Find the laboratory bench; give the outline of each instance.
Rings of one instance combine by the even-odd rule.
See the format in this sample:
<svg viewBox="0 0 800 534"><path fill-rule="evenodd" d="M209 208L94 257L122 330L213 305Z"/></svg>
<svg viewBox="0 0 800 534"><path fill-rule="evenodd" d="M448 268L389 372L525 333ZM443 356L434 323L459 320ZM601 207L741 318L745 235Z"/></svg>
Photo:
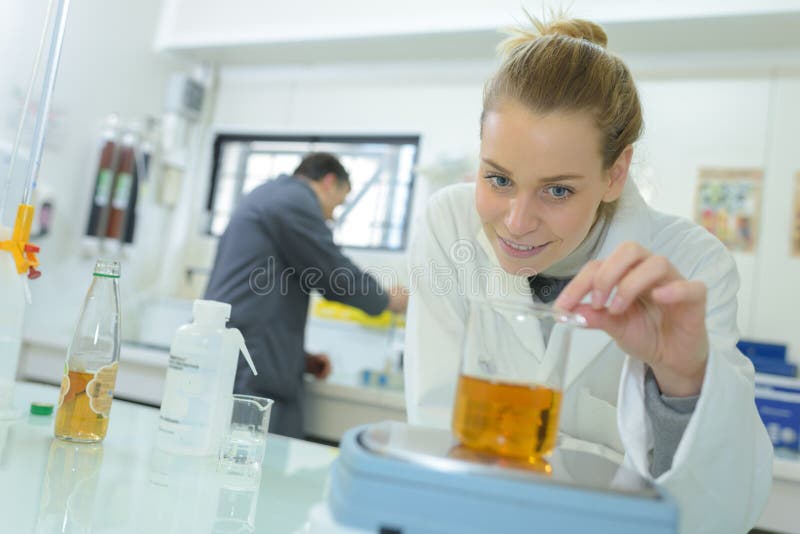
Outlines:
<svg viewBox="0 0 800 534"><path fill-rule="evenodd" d="M402 391L373 387L366 387L361 384L358 369L368 363L369 356L363 352L369 340L351 333L332 345L332 356L335 372L324 382L307 377L307 403L305 415L305 431L308 436L327 442L337 443L346 429L362 424L384 420L405 421L404 401ZM160 403L169 349L123 343L116 392L122 398L156 406ZM780 533L800 534L800 522L797 518L797 505L800 501L800 454L778 453L773 464L773 487L767 506L758 524L759 528ZM40 339L26 339L18 375L22 378L55 384L60 382L66 346L63 341ZM312 331L312 341L318 349L332 338L324 339L325 326ZM287 443L277 437L276 442ZM330 331L336 330L331 324Z"/></svg>
<svg viewBox="0 0 800 534"><path fill-rule="evenodd" d="M30 402L56 403L59 391L55 386L18 382L15 389L15 406L22 416L15 421L0 421L0 477L3 497L0 501L0 515L3 519L2 532L26 533L75 532L112 533L269 532L278 534L300 532L305 525L309 509L322 500L329 467L337 454L336 448L274 435L268 436L260 481L240 483L217 473L216 459L169 456L154 447L158 420L158 409L114 399L107 436L100 445L69 443L53 438L54 417L29 414Z"/></svg>

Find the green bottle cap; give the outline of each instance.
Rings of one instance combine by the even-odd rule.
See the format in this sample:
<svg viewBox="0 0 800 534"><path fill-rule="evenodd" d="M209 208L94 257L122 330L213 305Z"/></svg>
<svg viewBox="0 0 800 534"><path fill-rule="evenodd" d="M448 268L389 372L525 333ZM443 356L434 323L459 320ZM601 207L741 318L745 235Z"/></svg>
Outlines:
<svg viewBox="0 0 800 534"><path fill-rule="evenodd" d="M32 402L30 406L30 413L36 415L51 415L53 412L53 403L44 403Z"/></svg>

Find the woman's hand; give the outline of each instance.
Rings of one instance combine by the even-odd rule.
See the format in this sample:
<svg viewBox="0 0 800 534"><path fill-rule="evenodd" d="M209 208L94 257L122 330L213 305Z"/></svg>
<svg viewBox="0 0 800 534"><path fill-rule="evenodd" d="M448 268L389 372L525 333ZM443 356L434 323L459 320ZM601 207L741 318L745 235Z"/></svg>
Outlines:
<svg viewBox="0 0 800 534"><path fill-rule="evenodd" d="M709 346L705 321L706 287L703 282L684 279L666 258L654 255L636 242L622 243L606 260L596 260L586 264L562 292L554 304L556 308L581 314L586 318L589 327L602 329L612 337L624 352L650 365L663 394L676 397L696 395L700 392L705 372ZM580 304L581 300L591 292L591 304ZM611 302L605 306L614 287L618 289Z"/></svg>

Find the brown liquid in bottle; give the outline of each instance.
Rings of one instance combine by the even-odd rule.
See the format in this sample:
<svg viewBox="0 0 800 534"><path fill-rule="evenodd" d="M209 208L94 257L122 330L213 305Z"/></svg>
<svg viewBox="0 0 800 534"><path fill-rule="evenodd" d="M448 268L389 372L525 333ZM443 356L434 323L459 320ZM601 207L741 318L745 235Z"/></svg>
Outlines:
<svg viewBox="0 0 800 534"><path fill-rule="evenodd" d="M118 147L112 138L105 141L101 153L99 166L95 180L96 180L92 198L92 205L86 235L102 237L105 233L109 214L109 206L111 199L114 177L117 161Z"/></svg>
<svg viewBox="0 0 800 534"><path fill-rule="evenodd" d="M120 155L120 160L118 172L115 179L112 193L106 237L116 239L123 237L123 228L126 218L126 214L132 193L132 189L135 185L135 152L133 147L128 145L123 145Z"/></svg>
<svg viewBox="0 0 800 534"><path fill-rule="evenodd" d="M98 376L94 373L70 370L62 381L61 390L63 397L60 401L56 416L55 427L55 437L71 441L84 442L95 442L100 441L105 437L108 426L111 395L113 389L116 372L116 363L111 366L106 367L106 376L99 380L93 380Z"/></svg>
<svg viewBox="0 0 800 534"><path fill-rule="evenodd" d="M462 375L459 379L452 424L454 433L465 447L503 456L534 461L550 453L555 446L562 392L542 386L513 384L489 381Z"/></svg>

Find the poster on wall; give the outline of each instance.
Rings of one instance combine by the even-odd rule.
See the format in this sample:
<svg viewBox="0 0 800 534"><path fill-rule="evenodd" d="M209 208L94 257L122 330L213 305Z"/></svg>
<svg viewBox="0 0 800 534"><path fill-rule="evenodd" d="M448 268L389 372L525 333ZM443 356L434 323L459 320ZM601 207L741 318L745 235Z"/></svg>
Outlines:
<svg viewBox="0 0 800 534"><path fill-rule="evenodd" d="M791 249L793 257L800 257L800 172L797 172L794 181L793 209L792 230L791 228L792 244Z"/></svg>
<svg viewBox="0 0 800 534"><path fill-rule="evenodd" d="M754 169L708 168L700 168L695 206L695 220L724 243L731 251L751 252L756 248L761 197L762 171Z"/></svg>

